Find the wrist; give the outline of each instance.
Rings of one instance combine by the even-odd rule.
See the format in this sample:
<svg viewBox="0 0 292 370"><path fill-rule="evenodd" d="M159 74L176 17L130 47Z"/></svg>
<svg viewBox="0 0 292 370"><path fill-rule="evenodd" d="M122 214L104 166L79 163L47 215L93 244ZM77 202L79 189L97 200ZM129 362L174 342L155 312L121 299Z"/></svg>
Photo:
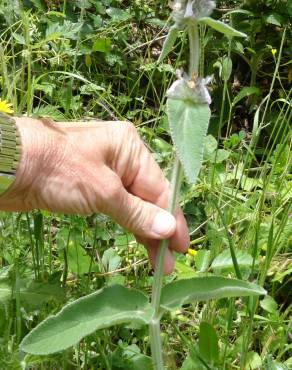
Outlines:
<svg viewBox="0 0 292 370"><path fill-rule="evenodd" d="M46 173L57 159L58 155L57 151L65 134L53 124L46 120L40 120L23 117L24 118L14 118L20 135L21 149L21 153L18 166L16 172L15 180L5 193L1 194L0 199L0 209L7 211L25 211L37 208L36 202L37 196L42 186L42 182L46 176Z"/></svg>

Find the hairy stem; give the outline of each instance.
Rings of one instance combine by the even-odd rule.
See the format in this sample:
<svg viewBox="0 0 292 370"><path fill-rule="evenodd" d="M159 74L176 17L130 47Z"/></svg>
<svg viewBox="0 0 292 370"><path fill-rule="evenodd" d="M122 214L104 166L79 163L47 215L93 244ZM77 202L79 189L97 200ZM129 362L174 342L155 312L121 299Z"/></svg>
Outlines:
<svg viewBox="0 0 292 370"><path fill-rule="evenodd" d="M154 313L151 321L149 325L151 351L154 370L164 370L161 340L160 321L161 314L160 311L160 303L163 278L163 271L165 254L169 244L169 240L163 240L160 244L157 258L154 279L152 287L152 297L151 302ZM197 77L199 68L200 49L198 25L191 22L188 26L189 44L190 52L189 71L191 77L194 73ZM170 193L167 210L171 213L174 214L178 201L180 190L180 186L182 175L182 167L178 158L176 156L173 168Z"/></svg>
<svg viewBox="0 0 292 370"><path fill-rule="evenodd" d="M189 46L190 51L189 72L190 78L193 74L198 75L199 68L200 52L200 45L199 34L198 25L193 22L188 25Z"/></svg>
<svg viewBox="0 0 292 370"><path fill-rule="evenodd" d="M163 364L162 349L160 334L160 304L161 292L163 280L163 273L165 254L169 244L169 240L166 239L161 242L159 247L152 289L152 300L151 300L154 313L153 319L151 320L150 327L150 338L152 357L155 370L164 370ZM172 175L170 193L167 210L171 213L174 214L178 200L179 195L180 185L182 174L182 167L177 157L176 156L173 168Z"/></svg>
<svg viewBox="0 0 292 370"><path fill-rule="evenodd" d="M162 285L163 269L165 253L169 243L169 240L163 240L160 245L157 258L153 285L152 300L153 306L155 309L155 313L158 313L160 297ZM167 211L173 214L175 210L178 200L179 195L180 183L182 171L181 164L176 156L173 168L171 184L170 195L168 202Z"/></svg>

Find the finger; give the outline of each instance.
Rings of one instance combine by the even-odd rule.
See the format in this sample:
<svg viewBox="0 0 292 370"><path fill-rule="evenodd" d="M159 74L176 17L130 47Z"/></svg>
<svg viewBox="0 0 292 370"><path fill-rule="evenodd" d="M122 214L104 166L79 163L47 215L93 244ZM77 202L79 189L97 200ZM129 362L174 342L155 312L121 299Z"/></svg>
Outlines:
<svg viewBox="0 0 292 370"><path fill-rule="evenodd" d="M169 246L169 248L178 252L184 253L188 250L190 243L190 239L188 227L185 218L181 209L179 208L175 216L177 226L175 232L170 239Z"/></svg>
<svg viewBox="0 0 292 370"><path fill-rule="evenodd" d="M182 222L185 226L183 225L182 227L178 226L174 235L169 241L169 247L166 252L164 263L164 274L169 274L173 271L174 267L174 260L172 252L173 250L184 253L188 250L189 246L189 235L185 230L184 232L184 227L186 226L184 218L178 216L178 222ZM159 240L155 240L147 238L139 237L138 235L134 235L139 244L143 244L146 247L152 267L155 269L156 265L156 259L161 241ZM179 240L179 243L176 242Z"/></svg>
<svg viewBox="0 0 292 370"><path fill-rule="evenodd" d="M165 275L169 275L174 269L174 265L175 265L172 251L170 249L166 249L164 261L163 272ZM157 256L158 254L157 241L154 241L154 244L151 244L146 247L148 252L150 262L153 268L155 268L156 264Z"/></svg>
<svg viewBox="0 0 292 370"><path fill-rule="evenodd" d="M175 232L169 240L169 247L171 250L175 250L177 252L183 253L187 252L188 248L189 248L190 240L187 225L184 217L181 210L180 209L177 213L176 218L177 226ZM147 238L142 238L137 235L135 235L136 238L138 242L144 245L145 247L150 246L158 248L159 246L160 240L155 240Z"/></svg>
<svg viewBox="0 0 292 370"><path fill-rule="evenodd" d="M103 199L100 210L114 219L122 226L135 234L148 239L163 239L170 238L176 231L176 220L174 216L157 206L127 192L120 179L112 170L111 173L106 176L108 184L107 185L107 191L103 193Z"/></svg>
<svg viewBox="0 0 292 370"><path fill-rule="evenodd" d="M140 158L140 167L128 190L132 193L145 200L153 203L159 207L166 209L169 195L169 183L165 178L161 170L145 146L142 146ZM186 221L180 208L178 207L176 214L177 227L175 232L172 236L170 242L170 248L180 252L185 252L189 245L189 234Z"/></svg>
<svg viewBox="0 0 292 370"><path fill-rule="evenodd" d="M152 156L143 143L141 143L140 154L139 167L128 189L131 193L143 199L158 205L160 198L167 199L169 192L169 184L160 168Z"/></svg>

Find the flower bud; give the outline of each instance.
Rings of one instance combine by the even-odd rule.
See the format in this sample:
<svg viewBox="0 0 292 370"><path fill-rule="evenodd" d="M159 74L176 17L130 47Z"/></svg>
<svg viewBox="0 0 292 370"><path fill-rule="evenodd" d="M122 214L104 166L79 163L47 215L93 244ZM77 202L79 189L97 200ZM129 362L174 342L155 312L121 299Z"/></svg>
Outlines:
<svg viewBox="0 0 292 370"><path fill-rule="evenodd" d="M172 15L173 19L178 27L182 27L189 21L198 21L200 18L209 16L215 7L215 2L211 0L175 0L170 3L170 7L172 8Z"/></svg>
<svg viewBox="0 0 292 370"><path fill-rule="evenodd" d="M177 75L178 79L171 85L167 92L167 97L173 99L194 102L192 103L199 104L206 104L211 105L211 99L207 86L211 81L213 77L209 76L205 78L197 78L195 75L191 78L186 75L184 77L182 71L177 71Z"/></svg>

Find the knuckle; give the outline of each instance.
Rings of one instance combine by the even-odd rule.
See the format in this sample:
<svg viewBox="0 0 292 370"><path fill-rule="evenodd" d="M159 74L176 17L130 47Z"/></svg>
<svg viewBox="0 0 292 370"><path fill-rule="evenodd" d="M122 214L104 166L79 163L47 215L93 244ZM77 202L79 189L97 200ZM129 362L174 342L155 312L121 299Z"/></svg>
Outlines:
<svg viewBox="0 0 292 370"><path fill-rule="evenodd" d="M139 235L143 236L147 234L147 230L149 229L148 214L147 210L145 210L145 206L143 206L143 202L140 200L131 205L130 208L130 212L125 212L127 213L127 217L125 220L126 226L129 230L134 231Z"/></svg>
<svg viewBox="0 0 292 370"><path fill-rule="evenodd" d="M122 194L121 183L118 181L111 179L110 180L110 181L105 182L103 188L104 189L101 193L101 202L100 207L102 212L107 214L111 214L111 209L113 209L113 204L116 204L115 205L114 209L118 203L121 202Z"/></svg>
<svg viewBox="0 0 292 370"><path fill-rule="evenodd" d="M125 122L120 122L122 123L124 128L129 131L134 132L138 131L136 129L136 128L132 122L128 121L123 121Z"/></svg>
<svg viewBox="0 0 292 370"><path fill-rule="evenodd" d="M136 138L138 137L138 133L136 128L133 123L129 122L130 121L126 121L121 123L123 124L122 127L123 133L125 138Z"/></svg>

